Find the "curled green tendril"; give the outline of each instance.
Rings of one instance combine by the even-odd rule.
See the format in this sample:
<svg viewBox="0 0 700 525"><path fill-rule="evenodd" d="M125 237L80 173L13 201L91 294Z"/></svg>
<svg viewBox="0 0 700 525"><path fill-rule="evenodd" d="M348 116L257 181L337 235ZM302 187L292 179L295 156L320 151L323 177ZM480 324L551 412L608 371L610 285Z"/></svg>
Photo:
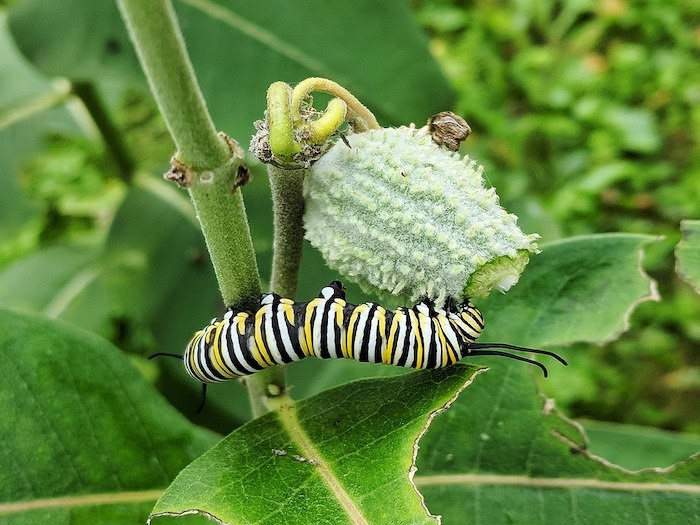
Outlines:
<svg viewBox="0 0 700 525"><path fill-rule="evenodd" d="M332 134L336 132L345 120L347 113L347 104L339 98L335 98L330 100L322 116L308 124L308 128L310 132L310 140L315 144L323 144Z"/></svg>
<svg viewBox="0 0 700 525"><path fill-rule="evenodd" d="M267 97L270 149L276 157L287 160L291 160L294 156L301 151L301 145L294 138L293 120L290 111L291 87L287 84L283 82L275 82L268 88Z"/></svg>
<svg viewBox="0 0 700 525"><path fill-rule="evenodd" d="M350 92L335 82L324 78L316 77L311 77L303 81L296 85L292 92L291 109L293 115L298 115L303 102L312 92L319 91L327 93L336 97L342 100L346 103L348 110L348 119L353 125L356 131L360 132L372 129L377 129L380 127L372 113Z"/></svg>

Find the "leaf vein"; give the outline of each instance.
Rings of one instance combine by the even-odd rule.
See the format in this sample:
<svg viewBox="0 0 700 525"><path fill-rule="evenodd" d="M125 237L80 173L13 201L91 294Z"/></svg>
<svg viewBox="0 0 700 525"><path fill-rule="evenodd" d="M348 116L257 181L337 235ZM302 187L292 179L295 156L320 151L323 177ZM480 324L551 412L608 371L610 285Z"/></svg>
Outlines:
<svg viewBox="0 0 700 525"><path fill-rule="evenodd" d="M180 0L184 3L198 9L212 18L230 26L266 46L273 51L312 71L329 78L340 78L337 73L332 71L328 66L287 42L283 41L271 32L246 19L232 11L208 0Z"/></svg>
<svg viewBox="0 0 700 525"><path fill-rule="evenodd" d="M700 485L695 484L648 482L611 481L589 478L535 478L519 475L460 474L436 474L438 475L416 476L415 481L418 486L455 485L472 485L483 486L487 485L500 486L519 486L568 489L594 489L635 492L671 492L687 494L700 494Z"/></svg>
<svg viewBox="0 0 700 525"><path fill-rule="evenodd" d="M152 490L112 493L87 494L74 496L66 496L51 498L38 499L7 503L0 503L0 515L26 512L31 510L57 508L69 508L102 505L110 505L136 503L158 500L164 489L154 489Z"/></svg>

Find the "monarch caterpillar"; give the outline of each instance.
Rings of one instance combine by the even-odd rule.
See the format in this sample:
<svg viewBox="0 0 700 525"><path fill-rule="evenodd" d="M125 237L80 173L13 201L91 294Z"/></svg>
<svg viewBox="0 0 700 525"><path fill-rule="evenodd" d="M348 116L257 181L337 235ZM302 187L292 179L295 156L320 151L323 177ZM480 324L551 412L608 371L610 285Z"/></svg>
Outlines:
<svg viewBox="0 0 700 525"><path fill-rule="evenodd" d="M322 289L318 297L306 302L296 302L273 293L261 295L259 310L247 313L230 307L223 317L213 319L209 325L195 334L185 349L184 356L160 353L153 355L169 355L184 359L186 369L190 376L204 384L225 381L251 374L274 365L285 364L311 356L327 359L348 358L364 362L379 363L418 369L439 368L453 364L464 357L482 355L498 355L526 362L539 367L547 377L547 369L543 364L528 358L494 349L505 349L549 355L565 365L567 361L552 352L500 343L475 343L484 327L483 315L469 300L460 305L449 300L444 309L436 307L432 301L425 299L410 308L404 307L391 311L375 303L355 305L346 302L343 283L334 281Z"/></svg>

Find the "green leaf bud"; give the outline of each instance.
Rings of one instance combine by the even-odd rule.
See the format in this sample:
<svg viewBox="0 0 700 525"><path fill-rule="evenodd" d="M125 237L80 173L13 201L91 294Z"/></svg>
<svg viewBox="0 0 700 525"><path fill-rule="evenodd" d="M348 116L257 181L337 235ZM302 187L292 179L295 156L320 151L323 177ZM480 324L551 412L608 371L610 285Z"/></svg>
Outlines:
<svg viewBox="0 0 700 525"><path fill-rule="evenodd" d="M340 140L310 169L305 181L306 210L304 218L307 238L322 254L328 265L370 291L404 296L414 301L427 296L442 304L446 298L484 297L494 288L504 291L516 283L531 253L537 251L537 235L526 235L516 226L517 217L508 213L501 207L495 190L484 186L483 167L473 160L435 144L427 128L402 127L371 130L346 136L349 146Z"/></svg>

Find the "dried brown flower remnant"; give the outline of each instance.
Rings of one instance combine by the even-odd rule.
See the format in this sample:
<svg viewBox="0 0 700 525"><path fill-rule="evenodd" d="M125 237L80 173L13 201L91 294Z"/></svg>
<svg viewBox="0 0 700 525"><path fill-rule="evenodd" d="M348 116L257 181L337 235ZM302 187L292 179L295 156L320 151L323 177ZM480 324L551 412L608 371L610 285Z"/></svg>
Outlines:
<svg viewBox="0 0 700 525"><path fill-rule="evenodd" d="M427 123L429 132L434 142L440 146L443 146L452 151L457 151L460 145L471 133L471 129L467 122L461 117L451 112L447 111L438 113L430 118Z"/></svg>

